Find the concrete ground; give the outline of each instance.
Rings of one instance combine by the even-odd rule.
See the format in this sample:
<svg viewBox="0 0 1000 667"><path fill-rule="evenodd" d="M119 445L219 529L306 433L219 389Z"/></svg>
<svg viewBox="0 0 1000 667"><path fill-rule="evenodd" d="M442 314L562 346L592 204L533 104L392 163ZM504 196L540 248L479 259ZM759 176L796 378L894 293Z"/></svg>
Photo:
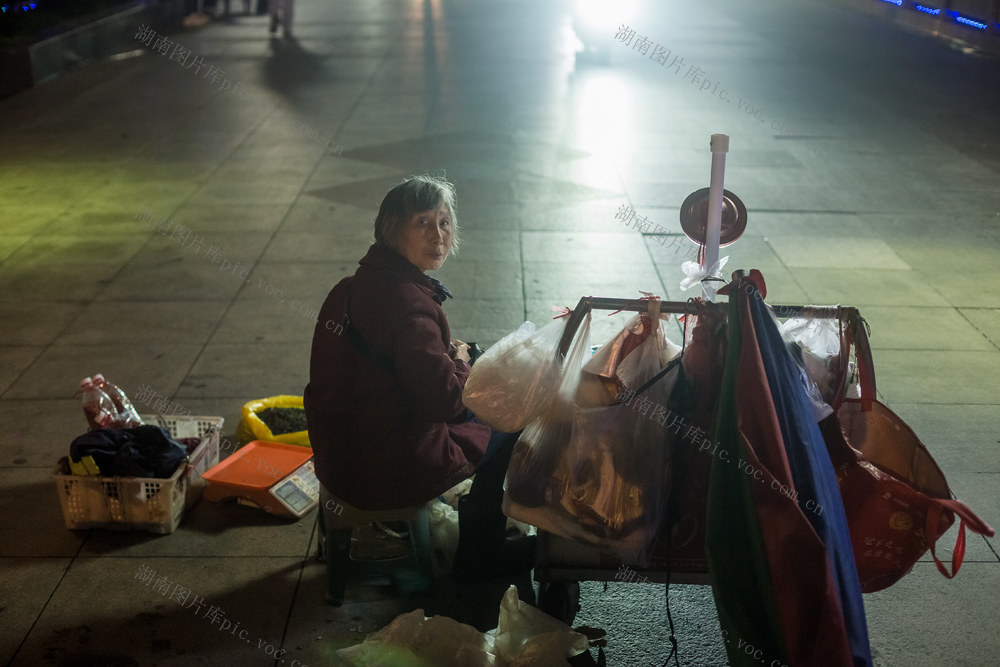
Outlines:
<svg viewBox="0 0 1000 667"><path fill-rule="evenodd" d="M1000 523L1000 179L997 62L853 10L815 1L651 3L602 22L599 35L611 52L610 64L575 62L569 3L516 0L298 0L294 40L268 40L265 17L238 17L135 44L135 56L88 66L0 103L0 621L0 660L16 665L331 664L333 649L355 643L416 603L379 586L352 586L343 608L323 606L323 567L313 562L313 514L291 523L239 506L201 502L172 535L66 530L49 473L84 424L75 390L80 378L101 371L134 396L144 387L192 414L224 416L229 436L247 399L300 393L306 381L313 309L365 251L380 196L408 173L443 170L457 184L464 248L439 274L457 298L446 305L454 335L487 345L526 320L545 321L552 305L572 305L583 295L631 297L641 289L679 300L682 253L615 220L624 205L678 237L678 208L687 194L708 184L710 134L731 135L726 184L749 208L749 230L727 253L731 268L762 269L772 302L857 305L871 324L881 398L910 423L942 466L955 493L994 525ZM945 580L927 557L895 587L865 597L875 663L888 666L997 665L1000 643L995 611L1000 575L997 541L972 535L959 577ZM578 621L609 630L609 665L659 665L667 653L663 590L652 585L586 582ZM708 587L670 588L683 665L718 665L726 660ZM420 605L489 627L501 590L451 590ZM145 567L250 630L247 642L136 579ZM651 43L615 41L623 22ZM957 531L950 531L937 552L949 558ZM672 51L664 64L651 59L659 44ZM616 326L601 320L597 339Z"/></svg>

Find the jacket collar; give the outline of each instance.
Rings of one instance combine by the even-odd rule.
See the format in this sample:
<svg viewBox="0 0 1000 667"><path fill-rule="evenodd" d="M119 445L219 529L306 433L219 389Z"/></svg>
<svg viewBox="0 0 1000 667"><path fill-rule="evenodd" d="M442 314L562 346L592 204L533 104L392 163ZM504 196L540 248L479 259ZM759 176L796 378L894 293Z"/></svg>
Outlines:
<svg viewBox="0 0 1000 667"><path fill-rule="evenodd" d="M373 244L359 263L388 271L402 279L415 283L426 289L438 304L442 304L448 298L453 298L452 293L438 280L427 275L404 257L388 247L379 245Z"/></svg>

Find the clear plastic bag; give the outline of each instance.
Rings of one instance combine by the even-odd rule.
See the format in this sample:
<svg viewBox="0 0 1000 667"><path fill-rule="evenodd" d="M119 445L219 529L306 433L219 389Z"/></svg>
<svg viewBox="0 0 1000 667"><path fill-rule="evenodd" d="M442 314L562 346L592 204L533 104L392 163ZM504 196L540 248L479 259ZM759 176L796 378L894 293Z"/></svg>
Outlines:
<svg viewBox="0 0 1000 667"><path fill-rule="evenodd" d="M587 638L583 635L573 631L565 624L519 599L516 586L511 585L502 598L497 628L487 635L493 634L493 651L499 665L510 667L561 667L567 664L567 659L587 651L589 647Z"/></svg>
<svg viewBox="0 0 1000 667"><path fill-rule="evenodd" d="M559 385L561 374L561 367L556 358L555 351L565 329L567 318L560 318L537 330L531 322L526 322L492 346L477 360L467 381L463 393L463 403L483 422L500 431L511 433L521 430L548 407Z"/></svg>
<svg viewBox="0 0 1000 667"><path fill-rule="evenodd" d="M433 563L436 573L451 573L459 538L458 513L454 508L438 499L427 502L431 544L434 555Z"/></svg>
<svg viewBox="0 0 1000 667"><path fill-rule="evenodd" d="M388 625L369 636L360 644L337 651L338 658L355 667L396 667L400 665L453 665L465 667L491 667L498 664L492 653L492 645L486 636L475 628L446 616L425 617L423 608L398 616Z"/></svg>
<svg viewBox="0 0 1000 667"><path fill-rule="evenodd" d="M520 505L531 508L542 506L549 495L549 489L553 482L553 474L566 447L572 430L574 400L580 381L582 368L590 350L590 330L591 316L588 312L576 333L570 349L561 368L558 364L556 352L561 336L555 339L548 351L548 356L557 366L561 380L547 403L547 409L524 429L515 446L505 481L505 497ZM506 512L508 516L542 527L530 518L523 518Z"/></svg>
<svg viewBox="0 0 1000 667"><path fill-rule="evenodd" d="M337 651L337 658L357 667L397 667L401 665L476 667L562 667L568 665L567 659L589 650L586 636L572 630L563 623L519 600L516 585L508 588L501 601L497 628L485 633L445 616L425 617L422 608L399 616L387 626L370 635L360 644Z"/></svg>
<svg viewBox="0 0 1000 667"><path fill-rule="evenodd" d="M803 382L813 407L815 418L820 421L833 413L832 405L836 402L838 394L842 394L843 390L837 386L841 359L841 338L838 320L833 318L819 318L802 317L788 319L779 326L784 339L798 348L803 374Z"/></svg>
<svg viewBox="0 0 1000 667"><path fill-rule="evenodd" d="M790 318L781 324L780 332L785 340L796 344L801 351L802 364L808 376L816 385L825 402L831 403L837 393L836 382L841 346L837 320L833 318Z"/></svg>
<svg viewBox="0 0 1000 667"><path fill-rule="evenodd" d="M579 338L568 358L567 371L556 400L545 414L526 428L514 451L505 486L504 511L511 516L553 533L601 548L632 564L647 565L657 537L669 489L672 432L667 427L667 404L680 371L679 364L637 396L629 396L628 402L602 401L583 403L581 399L595 394L584 388L595 373L574 373ZM677 356L676 347L667 341L661 327L656 326L649 336L608 371L615 381L621 380L619 369L625 372L630 382L638 383L633 392L664 369L663 360Z"/></svg>
<svg viewBox="0 0 1000 667"><path fill-rule="evenodd" d="M602 407L576 406L571 440L560 474L565 481L561 503L602 547L632 564L647 565L658 534L669 490L672 432L668 428L668 403L680 372L679 364L637 396L632 393L642 387L680 355L680 349L667 340L661 327L655 325L650 335L618 363L615 373L624 388L619 395L624 402Z"/></svg>
<svg viewBox="0 0 1000 667"><path fill-rule="evenodd" d="M590 374L603 380L610 395L607 400L595 401L588 401L589 396L583 393L578 394L578 402L583 405L611 405L622 384L617 373L619 363L652 334L652 323L648 314L639 314L629 319L620 332L600 347L585 364L583 370L585 374Z"/></svg>
<svg viewBox="0 0 1000 667"><path fill-rule="evenodd" d="M639 388L670 362L679 357L682 351L680 347L668 339L663 332L661 320L650 335L657 340L652 344L639 345L634 351L621 360L615 369L615 374L623 387Z"/></svg>

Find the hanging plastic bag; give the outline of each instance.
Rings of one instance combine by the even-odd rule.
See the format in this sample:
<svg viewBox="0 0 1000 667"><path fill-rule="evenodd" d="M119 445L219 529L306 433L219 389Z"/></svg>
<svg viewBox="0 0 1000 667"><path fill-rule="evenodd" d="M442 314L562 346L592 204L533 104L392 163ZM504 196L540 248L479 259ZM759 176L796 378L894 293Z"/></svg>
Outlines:
<svg viewBox="0 0 1000 667"><path fill-rule="evenodd" d="M640 313L630 319L618 334L598 349L584 367L584 375L577 393L577 405L593 407L614 404L616 395L628 386L638 387L643 381L636 382L634 368L637 364L641 365L631 353L657 330L660 322L654 323L649 313ZM659 349L661 356L660 367L664 366L681 352L681 348L664 338L665 346ZM596 384L591 376L595 376L601 380ZM648 293L643 293L655 300L658 298ZM597 391L598 385L603 391Z"/></svg>
<svg viewBox="0 0 1000 667"><path fill-rule="evenodd" d="M555 340L549 349L546 363L554 363L560 372L561 381L548 402L548 407L543 414L525 427L515 446L505 481L505 499L528 508L535 508L543 505L550 496L549 489L553 481L552 477L571 435L574 400L580 381L582 367L590 350L590 330L591 316L588 311L576 333L569 352L560 367L557 351L561 337ZM507 515L533 525L542 527L530 518L517 516L507 511Z"/></svg>
<svg viewBox="0 0 1000 667"><path fill-rule="evenodd" d="M640 387L652 378L660 369L664 368L672 361L681 355L682 349L667 338L662 330L662 321L655 320L644 314L641 320L646 327L651 325L652 329L649 335L656 339L655 343L637 347L634 352L624 357L615 369L615 374L618 380L620 389Z"/></svg>
<svg viewBox="0 0 1000 667"><path fill-rule="evenodd" d="M583 367L584 376L583 381L585 385L590 379L587 374L600 378L608 396L595 396L582 388L578 393L578 403L582 405L609 405L615 401L614 397L624 387L617 374L618 364L648 338L654 329L648 314L638 314L630 319L619 333L600 347Z"/></svg>
<svg viewBox="0 0 1000 667"><path fill-rule="evenodd" d="M841 349L840 334L837 320L832 318L799 317L788 319L780 325L780 332L785 340L798 346L801 353L801 361L807 375L816 385L823 401L828 404L832 404L840 392L836 386Z"/></svg>
<svg viewBox="0 0 1000 667"><path fill-rule="evenodd" d="M668 342L659 323L658 302L653 301L647 322L653 329L642 343L620 361L614 372L622 387L613 405L594 407L576 404L571 442L559 472L565 483L560 503L591 536L591 541L616 554L626 562L643 566L648 565L661 523L669 490L672 431L668 429L668 404L679 373L679 348Z"/></svg>
<svg viewBox="0 0 1000 667"><path fill-rule="evenodd" d="M463 403L483 422L500 431L511 433L521 430L547 408L557 390L561 375L561 367L554 352L562 336L568 318L560 318L537 330L532 322L526 322L492 346L475 362L463 392Z"/></svg>
<svg viewBox="0 0 1000 667"><path fill-rule="evenodd" d="M619 368L626 371L630 381L642 383L626 397L627 391L619 391L617 399L584 401L600 394L586 387L599 376L583 370L576 356L583 337L576 339L556 399L547 412L525 430L514 452L505 487L504 513L553 533L610 551L627 563L646 565L657 536L669 486L669 458L671 433L667 428L667 404L679 371L679 361L665 370L662 361L672 353L659 324L657 303L651 321L656 323L648 336L612 369L605 369L615 383L620 382Z"/></svg>

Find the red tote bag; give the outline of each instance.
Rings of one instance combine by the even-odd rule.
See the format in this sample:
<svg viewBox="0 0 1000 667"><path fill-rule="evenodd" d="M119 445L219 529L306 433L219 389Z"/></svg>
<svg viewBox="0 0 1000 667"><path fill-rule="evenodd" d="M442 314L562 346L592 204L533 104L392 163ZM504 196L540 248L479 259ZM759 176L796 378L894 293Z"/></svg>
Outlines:
<svg viewBox="0 0 1000 667"><path fill-rule="evenodd" d="M876 399L873 361L864 322L855 311L841 334L841 377L846 380L846 363L852 344L855 350L861 389L861 399L845 399L820 426L835 468L849 526L857 568L863 592L870 593L889 587L909 572L914 564L929 549L940 572L950 579L957 574L964 559L967 528L975 533L992 537L995 532L965 504L954 498L944 475L927 449L908 425L890 409ZM937 558L934 543L954 524L956 514L961 521L950 569Z"/></svg>

